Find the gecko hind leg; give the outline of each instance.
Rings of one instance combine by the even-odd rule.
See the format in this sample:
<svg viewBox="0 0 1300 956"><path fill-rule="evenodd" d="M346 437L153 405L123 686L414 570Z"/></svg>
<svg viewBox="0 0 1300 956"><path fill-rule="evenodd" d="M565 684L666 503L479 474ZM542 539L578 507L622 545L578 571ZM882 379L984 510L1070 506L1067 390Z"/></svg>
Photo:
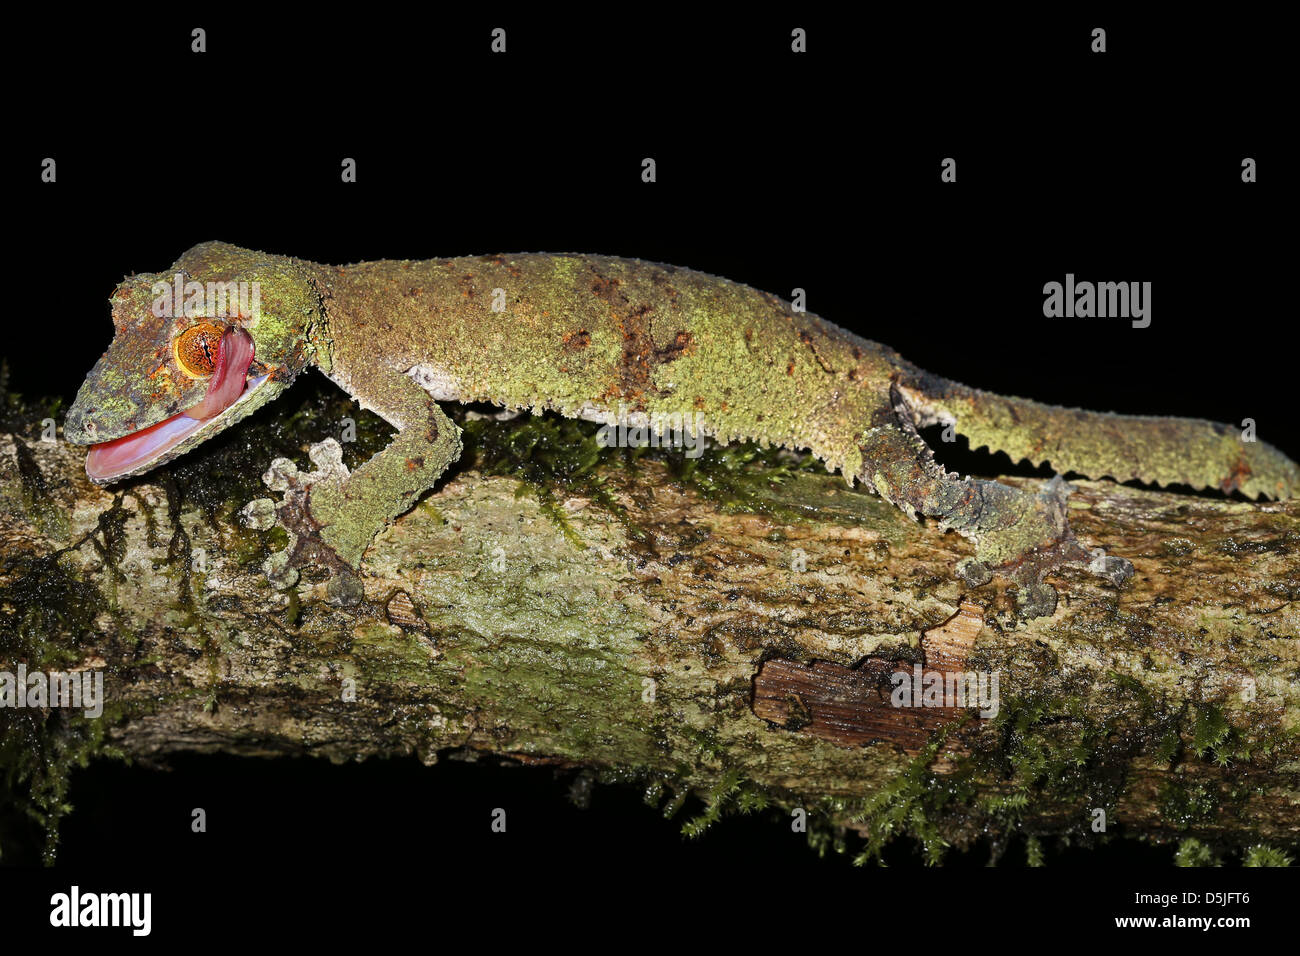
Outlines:
<svg viewBox="0 0 1300 956"><path fill-rule="evenodd" d="M956 570L966 582L974 587L988 582L996 571L1018 584L1017 604L1023 618L1051 615L1056 607L1057 594L1045 580L1047 574L1063 566L1083 566L1103 575L1118 586L1132 574L1132 566L1127 560L1090 552L1076 539L1068 524L1066 500L1070 488L1058 475L1037 493L982 479L962 479L942 468L918 433L906 404L896 392L890 409L882 410L860 439L864 465L860 478L885 498L910 515L937 518L945 530L954 530L976 543L976 556L960 563Z"/></svg>

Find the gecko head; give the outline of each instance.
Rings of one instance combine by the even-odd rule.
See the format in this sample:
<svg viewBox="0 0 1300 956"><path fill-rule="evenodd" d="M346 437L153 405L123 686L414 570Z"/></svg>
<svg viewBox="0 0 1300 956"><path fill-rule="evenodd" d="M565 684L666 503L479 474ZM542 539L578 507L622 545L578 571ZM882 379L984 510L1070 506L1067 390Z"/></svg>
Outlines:
<svg viewBox="0 0 1300 956"><path fill-rule="evenodd" d="M308 265L219 243L206 243L188 250L167 273L136 274L120 284L110 299L115 336L82 385L65 421L65 437L74 444L90 445L86 466L90 480L103 484L140 474L183 454L237 422L280 394L312 359L311 332L322 313Z"/></svg>

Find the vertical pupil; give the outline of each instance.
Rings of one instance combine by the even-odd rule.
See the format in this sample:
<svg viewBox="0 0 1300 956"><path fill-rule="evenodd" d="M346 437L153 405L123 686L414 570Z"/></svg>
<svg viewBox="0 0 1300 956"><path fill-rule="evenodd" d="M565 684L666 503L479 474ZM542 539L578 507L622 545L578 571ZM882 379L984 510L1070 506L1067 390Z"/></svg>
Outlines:
<svg viewBox="0 0 1300 956"><path fill-rule="evenodd" d="M202 325L192 328L183 334L178 346L178 353L189 370L195 375L211 375L215 369L220 340L224 330L212 325Z"/></svg>

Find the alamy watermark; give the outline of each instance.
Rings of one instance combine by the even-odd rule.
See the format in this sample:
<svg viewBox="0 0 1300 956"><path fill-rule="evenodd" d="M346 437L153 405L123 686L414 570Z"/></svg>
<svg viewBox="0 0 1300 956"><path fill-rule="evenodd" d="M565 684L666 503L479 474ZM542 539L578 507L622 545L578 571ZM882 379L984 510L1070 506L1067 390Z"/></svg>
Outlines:
<svg viewBox="0 0 1300 956"><path fill-rule="evenodd" d="M1068 273L1063 284L1052 280L1043 286L1044 297L1043 314L1049 318L1131 318L1133 328L1147 328L1151 322L1151 282L1106 282L1076 281L1074 274Z"/></svg>
<svg viewBox="0 0 1300 956"><path fill-rule="evenodd" d="M260 319L260 283L247 281L211 282L204 283L187 279L184 273L177 273L172 282L159 281L152 284L150 293L155 297L150 311L159 318L186 317Z"/></svg>
<svg viewBox="0 0 1300 956"><path fill-rule="evenodd" d="M97 718L103 714L103 672L99 670L86 670L67 672L53 671L48 673L40 671L28 671L25 664L19 664L16 672L0 671L0 707L15 708L36 708L57 707L83 710L86 717Z"/></svg>
<svg viewBox="0 0 1300 956"><path fill-rule="evenodd" d="M597 434L597 441L600 447L625 447L683 448L687 458L698 458L704 453L703 413L659 412L649 413L630 410L621 403L615 421L602 425Z"/></svg>
<svg viewBox="0 0 1300 956"><path fill-rule="evenodd" d="M893 689L889 700L895 708L911 707L978 708L980 717L986 719L995 718L999 711L999 674L995 671L990 673L925 670L917 663L911 671L896 671L889 676Z"/></svg>
<svg viewBox="0 0 1300 956"><path fill-rule="evenodd" d="M151 931L151 893L130 892L112 893L82 892L80 886L73 884L67 893L54 893L50 899L51 910L49 921L52 927L119 927L130 928L134 936L148 936Z"/></svg>

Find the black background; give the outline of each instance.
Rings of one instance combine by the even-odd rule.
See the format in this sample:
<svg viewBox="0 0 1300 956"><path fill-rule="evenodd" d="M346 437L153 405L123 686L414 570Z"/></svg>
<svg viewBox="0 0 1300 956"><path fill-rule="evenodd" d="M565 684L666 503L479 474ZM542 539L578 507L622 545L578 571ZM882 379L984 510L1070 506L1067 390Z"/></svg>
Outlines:
<svg viewBox="0 0 1300 956"><path fill-rule="evenodd" d="M1281 26L1263 19L1138 21L1098 8L1063 16L834 14L796 8L726 15L685 10L507 12L275 17L265 10L41 23L11 34L7 193L9 319L0 346L14 391L71 396L112 335L106 297L125 274L163 270L193 243L213 239L329 263L525 251L595 252L664 261L735 279L786 297L804 287L809 309L948 377L994 391L1104 410L1257 422L1260 437L1300 458L1293 406L1292 203L1280 193L1289 171L1278 138L1295 117L1282 92ZM213 884L227 906L245 901L222 877L233 872L298 900L318 878L402 894L423 883L503 886L506 873L591 890L613 876L682 894L748 890L881 893L881 876L812 854L779 819L729 820L692 844L627 789L598 787L587 811L566 800L571 778L521 768L390 760L337 769L318 761L253 761L213 757L173 759L170 772L99 764L76 777L60 858L65 874L128 866L148 886L175 872ZM1126 320L1045 320L1042 286L1070 272L1080 279L1153 282L1151 327L1134 330ZM1117 841L1097 850L1054 852L1055 882L1000 875L1063 915L1101 891L1065 875L1167 863L1173 852ZM1008 472L1013 466L949 449L944 461L967 472ZM487 814L498 805L511 812L508 836L490 834ZM949 857L954 869L984 865L987 847ZM789 53L791 27L808 29L809 53ZM508 54L489 53L491 27L508 29ZM207 808L209 833L189 833L191 807ZM1108 53L1090 54L1090 30L1108 28ZM208 53L191 54L189 30L206 26ZM1257 159L1260 183L1241 183L1241 160ZM357 159L358 183L340 182L341 158ZM39 182L43 157L57 159L58 183ZM939 162L957 159L958 183L940 183ZM908 867L920 858L900 843L889 860ZM656 159L658 182L641 182L641 158Z"/></svg>

